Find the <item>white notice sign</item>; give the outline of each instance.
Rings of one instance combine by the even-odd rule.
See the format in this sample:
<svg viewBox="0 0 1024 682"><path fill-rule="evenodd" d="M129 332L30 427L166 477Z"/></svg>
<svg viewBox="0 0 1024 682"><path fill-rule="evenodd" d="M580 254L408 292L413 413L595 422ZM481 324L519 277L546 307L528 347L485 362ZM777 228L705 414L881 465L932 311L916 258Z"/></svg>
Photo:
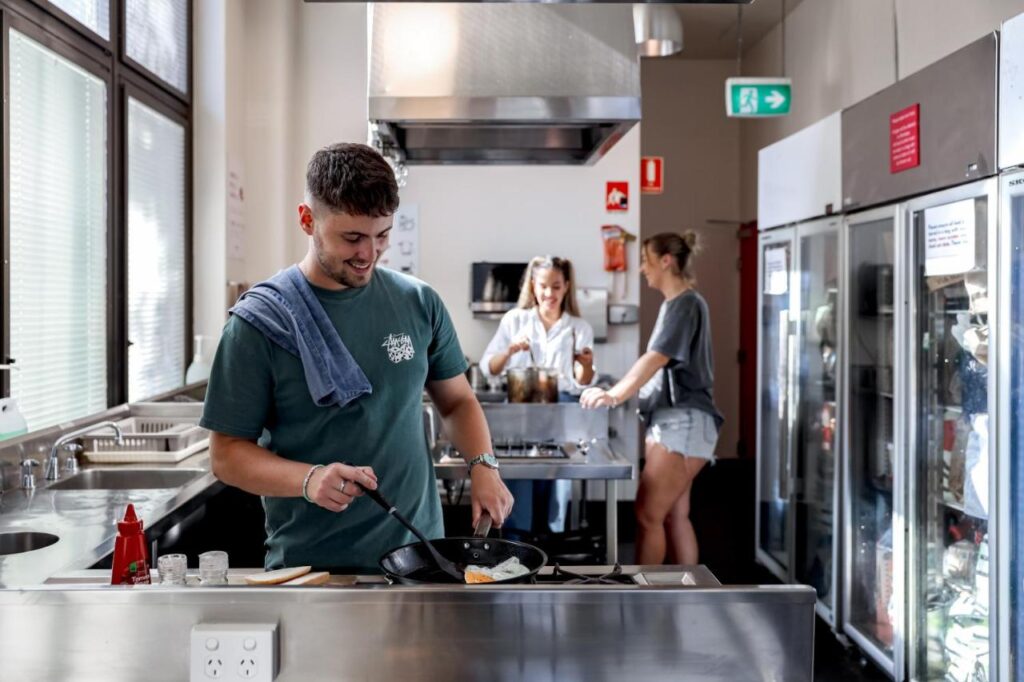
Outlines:
<svg viewBox="0 0 1024 682"><path fill-rule="evenodd" d="M764 253L764 293L771 295L782 295L788 292L788 264L787 259L788 249L782 246L767 249Z"/></svg>
<svg viewBox="0 0 1024 682"><path fill-rule="evenodd" d="M970 270L975 266L976 252L975 229L975 202L973 198L924 210L925 234L925 275L929 276L962 274Z"/></svg>
<svg viewBox="0 0 1024 682"><path fill-rule="evenodd" d="M380 265L414 276L418 273L419 242L418 215L418 204L401 204L394 216L392 230L390 234L390 246L380 259Z"/></svg>

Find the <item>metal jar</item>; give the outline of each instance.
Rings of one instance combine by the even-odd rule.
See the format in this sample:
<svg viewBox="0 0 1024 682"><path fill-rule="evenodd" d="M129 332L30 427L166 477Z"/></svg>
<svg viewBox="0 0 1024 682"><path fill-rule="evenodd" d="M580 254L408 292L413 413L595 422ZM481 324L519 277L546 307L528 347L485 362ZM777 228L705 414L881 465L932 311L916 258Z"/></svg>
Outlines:
<svg viewBox="0 0 1024 682"><path fill-rule="evenodd" d="M559 373L555 368L532 367L512 368L507 370L507 394L509 403L558 403L558 383Z"/></svg>

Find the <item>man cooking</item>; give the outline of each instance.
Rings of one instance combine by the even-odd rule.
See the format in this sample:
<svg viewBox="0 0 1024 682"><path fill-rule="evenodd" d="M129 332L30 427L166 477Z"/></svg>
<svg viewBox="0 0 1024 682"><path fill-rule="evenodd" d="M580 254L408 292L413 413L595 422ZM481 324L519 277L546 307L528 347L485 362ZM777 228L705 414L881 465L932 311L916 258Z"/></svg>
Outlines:
<svg viewBox="0 0 1024 682"><path fill-rule="evenodd" d="M439 496L422 429L422 391L426 388L457 448L469 460L474 524L484 510L500 526L514 503L498 472L484 415L464 375L465 360L447 310L434 290L419 280L375 265L386 248L399 198L393 171L379 154L363 144L337 144L317 151L307 166L305 201L298 206L299 226L309 239L304 260L252 288L231 310L213 363L201 424L212 431L210 445L213 473L222 481L263 497L267 535L266 569L302 565L375 571L381 555L415 538L370 500L359 501L361 487L377 488L429 537L444 536Z"/></svg>

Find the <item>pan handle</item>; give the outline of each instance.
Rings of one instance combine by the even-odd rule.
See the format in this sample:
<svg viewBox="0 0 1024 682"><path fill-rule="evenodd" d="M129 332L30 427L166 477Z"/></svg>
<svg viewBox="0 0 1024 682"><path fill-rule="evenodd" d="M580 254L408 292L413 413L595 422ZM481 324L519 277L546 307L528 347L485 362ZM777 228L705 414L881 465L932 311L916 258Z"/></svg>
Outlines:
<svg viewBox="0 0 1024 682"><path fill-rule="evenodd" d="M473 537L478 538L483 538L488 536L492 526L492 518L488 512L483 511L474 529Z"/></svg>

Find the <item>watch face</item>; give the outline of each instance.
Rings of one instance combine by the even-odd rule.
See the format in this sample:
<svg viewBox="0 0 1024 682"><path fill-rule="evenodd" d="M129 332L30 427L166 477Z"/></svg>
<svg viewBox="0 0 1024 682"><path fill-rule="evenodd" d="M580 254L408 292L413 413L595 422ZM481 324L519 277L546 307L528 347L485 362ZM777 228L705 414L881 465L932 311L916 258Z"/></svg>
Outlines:
<svg viewBox="0 0 1024 682"><path fill-rule="evenodd" d="M499 468L499 463L497 459L493 454L486 453L481 456L482 457L481 462L488 467L496 469Z"/></svg>

